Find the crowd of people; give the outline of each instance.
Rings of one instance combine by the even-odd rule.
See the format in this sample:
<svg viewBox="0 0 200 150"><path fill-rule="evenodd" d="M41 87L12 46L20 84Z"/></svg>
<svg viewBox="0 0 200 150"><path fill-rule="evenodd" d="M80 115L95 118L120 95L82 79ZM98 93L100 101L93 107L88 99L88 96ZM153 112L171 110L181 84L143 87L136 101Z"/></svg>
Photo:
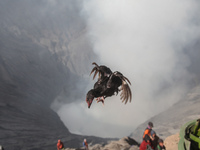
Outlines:
<svg viewBox="0 0 200 150"><path fill-rule="evenodd" d="M152 128L153 128L153 123L151 122L149 122L147 127L144 132L143 136L143 140L141 144L140 145L140 150L166 150L166 148L165 148L163 140L158 137L156 133ZM57 146L57 150L64 150L64 144L60 141L62 140L58 140ZM85 150L89 150L87 141L88 140L84 139L83 144L83 146Z"/></svg>
<svg viewBox="0 0 200 150"><path fill-rule="evenodd" d="M156 133L152 128L153 128L153 123L151 122L149 122L147 127L144 132L143 136L143 140L141 144L140 145L140 150L166 150L166 148L165 148L163 140L158 137Z"/></svg>

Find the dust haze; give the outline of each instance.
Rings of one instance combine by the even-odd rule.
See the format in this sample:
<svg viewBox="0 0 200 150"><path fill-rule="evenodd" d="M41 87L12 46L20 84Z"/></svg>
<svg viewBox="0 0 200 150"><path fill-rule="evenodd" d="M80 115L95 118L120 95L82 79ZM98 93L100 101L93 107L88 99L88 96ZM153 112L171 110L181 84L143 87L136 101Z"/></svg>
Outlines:
<svg viewBox="0 0 200 150"><path fill-rule="evenodd" d="M194 49L191 45L199 40L200 25L199 8L200 6L199 1L193 0L189 1L185 0L167 0L163 1L155 0L151 1L143 0L127 0L123 1L119 0L102 1L85 0L82 7L81 16L86 20L87 26L87 35L93 47L94 52L98 55L100 60L96 62L110 67L112 71L119 71L131 81L132 85L131 87L133 96L132 102L126 105L122 104L118 96L114 96L106 99L105 106L93 102L91 109L87 108L84 94L82 100L64 106L57 112L63 121L72 132L87 135L92 135L106 137L120 137L128 135L141 123L153 116L165 110L178 101L184 98L190 87L191 80L195 77L195 73L187 71L191 66L191 57L187 53L193 54ZM86 91L90 89L94 82L90 76L90 85L87 86Z"/></svg>

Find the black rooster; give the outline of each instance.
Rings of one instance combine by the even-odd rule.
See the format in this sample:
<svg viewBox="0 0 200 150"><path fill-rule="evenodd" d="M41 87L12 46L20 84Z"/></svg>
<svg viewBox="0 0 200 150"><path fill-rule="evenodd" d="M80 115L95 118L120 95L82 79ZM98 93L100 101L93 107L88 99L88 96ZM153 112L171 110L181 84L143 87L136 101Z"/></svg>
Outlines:
<svg viewBox="0 0 200 150"><path fill-rule="evenodd" d="M117 93L121 91L121 94L120 94L122 102L125 102L126 105L129 99L131 103L132 95L128 82L131 85L130 81L121 73L117 71L113 72L107 67L105 66L99 66L95 63L92 64L96 66L92 69L90 75L94 72L93 80L96 76L98 73L98 79L96 83L94 84L94 88L89 91L88 92L86 96L86 101L88 105L88 107L89 109L95 97L98 103L99 102L101 101L104 105L104 101L106 97L109 97L115 94L119 94ZM119 89L120 85L122 87Z"/></svg>

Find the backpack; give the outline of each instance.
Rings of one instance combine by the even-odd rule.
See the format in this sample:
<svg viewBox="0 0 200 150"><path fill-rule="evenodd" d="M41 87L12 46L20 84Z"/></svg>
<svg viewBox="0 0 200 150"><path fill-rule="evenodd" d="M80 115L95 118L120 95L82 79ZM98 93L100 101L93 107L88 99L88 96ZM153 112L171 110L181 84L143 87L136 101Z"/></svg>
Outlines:
<svg viewBox="0 0 200 150"><path fill-rule="evenodd" d="M151 134L151 130L153 129L146 128L143 134L143 140L146 134L147 133L145 133L147 129L149 131L147 132ZM148 133L147 135L149 136Z"/></svg>
<svg viewBox="0 0 200 150"><path fill-rule="evenodd" d="M198 119L195 124L193 128L193 134L198 137L200 137L200 119Z"/></svg>
<svg viewBox="0 0 200 150"><path fill-rule="evenodd" d="M194 149L198 149L196 148L200 149L200 119L198 119L193 126L192 126L190 134L189 132L189 137L191 141L191 147Z"/></svg>

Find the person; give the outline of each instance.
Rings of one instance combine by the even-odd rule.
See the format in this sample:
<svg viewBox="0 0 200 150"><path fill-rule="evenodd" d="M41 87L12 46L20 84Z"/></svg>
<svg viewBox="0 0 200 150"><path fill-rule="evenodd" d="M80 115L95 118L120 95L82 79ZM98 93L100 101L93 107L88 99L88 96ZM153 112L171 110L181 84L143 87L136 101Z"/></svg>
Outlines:
<svg viewBox="0 0 200 150"><path fill-rule="evenodd" d="M146 134L147 135L152 139L151 135L151 131L153 127L153 123L151 122L149 122L147 128L145 130L143 136L143 140Z"/></svg>
<svg viewBox="0 0 200 150"><path fill-rule="evenodd" d="M85 150L89 150L87 141L88 140L84 139L83 145L85 149Z"/></svg>
<svg viewBox="0 0 200 150"><path fill-rule="evenodd" d="M151 130L151 137L152 137L151 141L150 141L153 149L155 150L156 146L157 148L158 142L159 137L157 136L155 131L153 130Z"/></svg>
<svg viewBox="0 0 200 150"><path fill-rule="evenodd" d="M140 145L140 150L144 150L148 149L149 150L149 149L153 150L151 148L150 137L147 135L145 135L145 136L142 143Z"/></svg>
<svg viewBox="0 0 200 150"><path fill-rule="evenodd" d="M155 150L166 150L165 145L164 147L164 143L162 139L159 139L158 142L158 144Z"/></svg>
<svg viewBox="0 0 200 150"><path fill-rule="evenodd" d="M63 141L62 143L60 139L59 138L57 145L57 150L64 150L64 146Z"/></svg>
<svg viewBox="0 0 200 150"><path fill-rule="evenodd" d="M0 145L0 150L4 150L3 146Z"/></svg>

